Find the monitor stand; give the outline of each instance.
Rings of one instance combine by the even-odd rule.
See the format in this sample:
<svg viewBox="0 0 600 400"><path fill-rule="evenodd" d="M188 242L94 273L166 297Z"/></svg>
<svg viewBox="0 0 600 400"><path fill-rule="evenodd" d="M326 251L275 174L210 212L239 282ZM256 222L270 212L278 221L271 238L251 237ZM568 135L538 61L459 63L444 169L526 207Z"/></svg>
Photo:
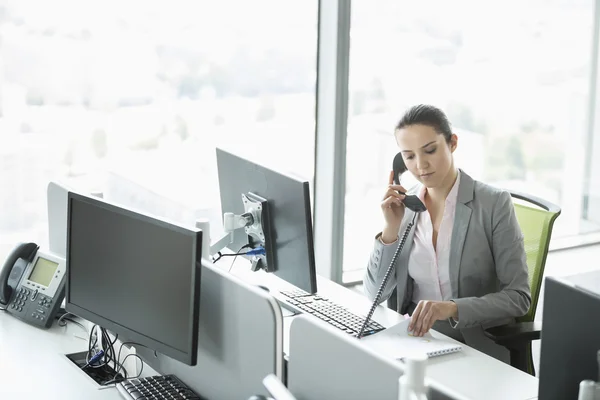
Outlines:
<svg viewBox="0 0 600 400"><path fill-rule="evenodd" d="M68 354L64 355L83 372L96 382L99 386L105 386L108 382L115 383L125 379L123 375L117 373L113 368L108 365L98 368L87 367L85 370L80 369L86 364L86 356L89 351L84 351L82 352Z"/></svg>

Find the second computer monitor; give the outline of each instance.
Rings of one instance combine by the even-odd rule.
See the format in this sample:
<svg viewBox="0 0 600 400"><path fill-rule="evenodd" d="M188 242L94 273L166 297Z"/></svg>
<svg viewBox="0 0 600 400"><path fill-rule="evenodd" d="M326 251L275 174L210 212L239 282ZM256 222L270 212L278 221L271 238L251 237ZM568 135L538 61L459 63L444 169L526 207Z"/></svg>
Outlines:
<svg viewBox="0 0 600 400"><path fill-rule="evenodd" d="M245 212L243 196L254 196L266 200L268 215L265 240L269 244L267 251L267 262L276 275L293 285L310 293L317 293L316 280L309 184L307 181L276 171L221 149L216 149L222 212L230 212L241 215ZM243 228L234 231L233 241L229 246L231 250L236 252L251 241Z"/></svg>

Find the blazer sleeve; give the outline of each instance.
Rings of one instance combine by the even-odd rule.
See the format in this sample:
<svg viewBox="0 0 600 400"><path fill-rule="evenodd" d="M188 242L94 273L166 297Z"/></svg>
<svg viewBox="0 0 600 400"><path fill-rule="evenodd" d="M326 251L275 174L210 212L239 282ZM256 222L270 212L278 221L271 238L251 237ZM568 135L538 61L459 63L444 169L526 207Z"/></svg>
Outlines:
<svg viewBox="0 0 600 400"><path fill-rule="evenodd" d="M379 239L382 233L379 233L375 239L374 247L371 253L369 261L363 280L364 291L367 297L372 301L374 300L395 252L399 245L398 237L392 244L383 244ZM396 286L396 269L395 267L382 293L379 303L381 303L389 298Z"/></svg>
<svg viewBox="0 0 600 400"><path fill-rule="evenodd" d="M458 307L458 322L455 327L457 329L470 327L490 321L523 316L527 313L531 304L531 298L523 236L516 217L512 200L508 192L503 191L499 195L492 213L492 250L497 277L500 283L500 291L479 297L472 297L453 299Z"/></svg>

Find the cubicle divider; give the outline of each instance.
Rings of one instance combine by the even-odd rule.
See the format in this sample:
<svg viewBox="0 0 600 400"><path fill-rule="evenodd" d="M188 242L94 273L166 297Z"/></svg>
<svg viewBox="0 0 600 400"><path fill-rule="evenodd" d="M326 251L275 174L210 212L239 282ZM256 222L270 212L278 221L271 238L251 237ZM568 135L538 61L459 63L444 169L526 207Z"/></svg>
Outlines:
<svg viewBox="0 0 600 400"><path fill-rule="evenodd" d="M399 388L399 379L404 371L403 363L382 356L362 345L359 340L338 330L323 322L309 316L296 316L291 324L290 333L290 345L288 367L288 388L300 400L316 400L325 399L332 400L363 399L398 400ZM424 382L428 388L428 400L467 400L469 399L427 378Z"/></svg>
<svg viewBox="0 0 600 400"><path fill-rule="evenodd" d="M143 348L136 350L152 368L162 374L174 374L199 394L208 399L246 399L253 394L268 394L262 383L266 375L274 374L283 381L283 319L280 307L271 295L259 288L248 284L228 273L203 260L201 270L201 285L198 350L197 366L190 367L170 358Z"/></svg>

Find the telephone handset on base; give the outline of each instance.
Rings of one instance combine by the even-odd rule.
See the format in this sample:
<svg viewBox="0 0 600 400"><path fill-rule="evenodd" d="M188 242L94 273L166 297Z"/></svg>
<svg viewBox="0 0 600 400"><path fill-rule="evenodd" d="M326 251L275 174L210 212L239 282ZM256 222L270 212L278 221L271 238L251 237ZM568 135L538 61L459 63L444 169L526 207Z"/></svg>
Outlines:
<svg viewBox="0 0 600 400"><path fill-rule="evenodd" d="M388 281L394 270L396 261L416 220L417 213L422 212L427 210L426 207L416 195L406 195L403 202L407 208L415 212L411 221L408 225L394 254L374 299L370 310L366 317L361 329L357 336L358 340L361 338L375 310L379 304L383 291L386 286ZM393 162L394 182L396 185L400 185L400 177L407 169L400 153L398 153L394 158Z"/></svg>
<svg viewBox="0 0 600 400"><path fill-rule="evenodd" d="M65 292L66 263L64 258L38 250L39 246L34 243L22 243L15 247L6 260L0 272L0 304L9 313L23 321L42 328L49 328L60 308Z"/></svg>

